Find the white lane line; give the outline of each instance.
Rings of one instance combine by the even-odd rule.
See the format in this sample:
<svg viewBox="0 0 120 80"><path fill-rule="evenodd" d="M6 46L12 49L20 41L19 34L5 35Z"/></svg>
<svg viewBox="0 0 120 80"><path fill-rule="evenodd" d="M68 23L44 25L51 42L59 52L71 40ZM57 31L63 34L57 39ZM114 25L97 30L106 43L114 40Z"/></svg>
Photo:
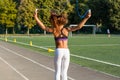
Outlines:
<svg viewBox="0 0 120 80"><path fill-rule="evenodd" d="M0 46L2 48L16 55L21 57L34 63L48 70L55 72L55 70L51 68L37 62L29 58L19 54L18 53L11 50L2 46L3 47ZM68 79L72 80L76 80L72 78L68 76Z"/></svg>
<svg viewBox="0 0 120 80"><path fill-rule="evenodd" d="M11 65L5 60L1 57L0 56L0 60L1 60L5 63L17 73L23 78L26 80L30 80L28 78L21 73L15 68Z"/></svg>
<svg viewBox="0 0 120 80"><path fill-rule="evenodd" d="M31 45L34 47L43 49L48 50L48 48L40 46L35 45ZM16 43L29 46L30 44L25 43L17 41ZM12 40L8 40L10 42L14 42Z"/></svg>
<svg viewBox="0 0 120 80"><path fill-rule="evenodd" d="M118 67L120 67L120 65L119 64L115 64L108 62L103 61L95 59L82 56L78 56L78 55L71 54L71 56L72 56L84 59L97 62L110 65Z"/></svg>

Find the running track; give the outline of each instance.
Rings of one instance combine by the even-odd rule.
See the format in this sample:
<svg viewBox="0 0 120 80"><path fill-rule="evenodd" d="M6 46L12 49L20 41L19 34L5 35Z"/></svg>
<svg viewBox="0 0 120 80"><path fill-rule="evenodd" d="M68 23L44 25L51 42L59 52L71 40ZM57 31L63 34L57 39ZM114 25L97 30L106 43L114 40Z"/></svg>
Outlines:
<svg viewBox="0 0 120 80"><path fill-rule="evenodd" d="M4 42L5 41L0 41L0 80L54 80L54 70L53 61L53 57L46 56L41 54L37 52L34 52L28 49L24 48L8 43ZM114 77L103 73L86 68L73 63L70 63L70 65L68 73L69 79L67 80L120 80L120 78Z"/></svg>

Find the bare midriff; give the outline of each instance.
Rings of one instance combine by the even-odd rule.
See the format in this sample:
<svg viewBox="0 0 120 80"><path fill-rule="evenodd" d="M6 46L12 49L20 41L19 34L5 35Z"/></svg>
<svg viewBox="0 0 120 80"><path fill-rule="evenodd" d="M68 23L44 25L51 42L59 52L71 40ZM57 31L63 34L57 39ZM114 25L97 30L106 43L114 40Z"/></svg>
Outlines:
<svg viewBox="0 0 120 80"><path fill-rule="evenodd" d="M68 44L67 46L68 42L68 40L59 40L54 42L56 42L56 48L68 48Z"/></svg>

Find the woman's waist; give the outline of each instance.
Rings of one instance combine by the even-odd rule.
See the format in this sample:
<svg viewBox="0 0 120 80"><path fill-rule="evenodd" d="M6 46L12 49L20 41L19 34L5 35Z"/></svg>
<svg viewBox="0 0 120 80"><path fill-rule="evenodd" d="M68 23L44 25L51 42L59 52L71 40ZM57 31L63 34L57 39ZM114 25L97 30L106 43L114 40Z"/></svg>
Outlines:
<svg viewBox="0 0 120 80"><path fill-rule="evenodd" d="M67 49L69 47L65 44L56 44L56 48L60 48Z"/></svg>
<svg viewBox="0 0 120 80"><path fill-rule="evenodd" d="M63 51L67 51L65 50L69 51L69 48L56 48L56 51L60 51L58 50Z"/></svg>

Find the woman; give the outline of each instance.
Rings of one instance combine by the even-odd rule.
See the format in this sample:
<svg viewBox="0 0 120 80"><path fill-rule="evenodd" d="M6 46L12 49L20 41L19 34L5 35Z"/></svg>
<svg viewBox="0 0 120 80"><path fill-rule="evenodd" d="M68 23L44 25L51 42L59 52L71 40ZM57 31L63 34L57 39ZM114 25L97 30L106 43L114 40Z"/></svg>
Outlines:
<svg viewBox="0 0 120 80"><path fill-rule="evenodd" d="M64 28L64 25L68 22L67 19L66 15L62 14L61 15L57 15L55 12L51 12L50 21L50 22L53 27L50 28L45 26L42 22L42 21L39 20L37 16L37 11L36 9L34 16L35 19L40 27L44 30L48 32L52 32L54 36L56 47L54 60L55 72L55 80L60 80L60 74L62 79L63 80L67 80L67 71L69 66L70 58L70 53L68 47L68 33L71 31L75 31L82 28L83 26L86 22L91 16L91 12L88 12L88 13L84 19L79 23L77 27L70 27Z"/></svg>

